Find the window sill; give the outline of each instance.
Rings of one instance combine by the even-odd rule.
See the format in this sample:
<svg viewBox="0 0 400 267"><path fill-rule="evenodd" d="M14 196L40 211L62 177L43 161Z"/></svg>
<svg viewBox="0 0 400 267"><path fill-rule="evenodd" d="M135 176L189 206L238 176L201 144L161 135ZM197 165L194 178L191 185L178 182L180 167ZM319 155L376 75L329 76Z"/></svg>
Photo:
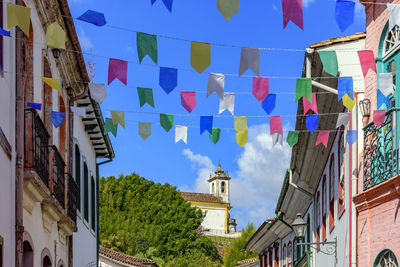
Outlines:
<svg viewBox="0 0 400 267"><path fill-rule="evenodd" d="M343 208L339 211L338 216L339 220L340 219L344 213L345 212L345 208Z"/></svg>

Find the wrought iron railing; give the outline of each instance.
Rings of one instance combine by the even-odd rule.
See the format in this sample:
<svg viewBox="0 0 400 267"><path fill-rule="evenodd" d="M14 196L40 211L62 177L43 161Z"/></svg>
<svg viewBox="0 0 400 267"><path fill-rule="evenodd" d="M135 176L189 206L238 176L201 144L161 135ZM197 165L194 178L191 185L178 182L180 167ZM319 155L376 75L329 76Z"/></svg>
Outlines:
<svg viewBox="0 0 400 267"><path fill-rule="evenodd" d="M65 208L65 163L56 146L52 145L54 146L51 146L52 150L53 164L53 194L56 199L63 208Z"/></svg>
<svg viewBox="0 0 400 267"><path fill-rule="evenodd" d="M380 126L376 126L373 122L364 127L364 149L363 170L364 176L363 187L364 191L377 185L397 175L398 173L398 150L397 141L398 137L396 129L396 114L400 109L391 109L386 112L385 121Z"/></svg>
<svg viewBox="0 0 400 267"><path fill-rule="evenodd" d="M34 169L39 176L46 185L49 186L49 135L40 117L34 109L26 109L25 112L25 168L30 169Z"/></svg>
<svg viewBox="0 0 400 267"><path fill-rule="evenodd" d="M77 201L78 187L76 183L71 174L67 173L66 175L68 180L67 199L67 214L76 224L77 212Z"/></svg>

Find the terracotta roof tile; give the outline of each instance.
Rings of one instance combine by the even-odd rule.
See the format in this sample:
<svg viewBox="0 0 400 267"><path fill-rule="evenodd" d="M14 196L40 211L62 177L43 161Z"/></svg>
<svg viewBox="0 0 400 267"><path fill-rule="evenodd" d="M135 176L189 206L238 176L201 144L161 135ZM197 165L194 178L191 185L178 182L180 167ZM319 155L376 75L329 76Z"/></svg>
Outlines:
<svg viewBox="0 0 400 267"><path fill-rule="evenodd" d="M117 261L140 267L145 267L150 264L156 266L155 262L153 260L149 259L136 257L121 253L107 248L101 247L99 247L99 254L106 257L110 259L113 259Z"/></svg>
<svg viewBox="0 0 400 267"><path fill-rule="evenodd" d="M330 45L334 44L347 42L365 38L366 37L366 33L355 33L355 34L348 36L339 37L331 38L328 40L318 42L310 44L310 48L316 48Z"/></svg>
<svg viewBox="0 0 400 267"><path fill-rule="evenodd" d="M258 262L259 260L256 256L255 258L247 259L237 262L236 266L239 267L253 266L253 264Z"/></svg>
<svg viewBox="0 0 400 267"><path fill-rule="evenodd" d="M221 203L225 203L222 199L221 197L217 197L211 194L203 193L182 192L181 192L181 195L184 200L191 202L202 202Z"/></svg>

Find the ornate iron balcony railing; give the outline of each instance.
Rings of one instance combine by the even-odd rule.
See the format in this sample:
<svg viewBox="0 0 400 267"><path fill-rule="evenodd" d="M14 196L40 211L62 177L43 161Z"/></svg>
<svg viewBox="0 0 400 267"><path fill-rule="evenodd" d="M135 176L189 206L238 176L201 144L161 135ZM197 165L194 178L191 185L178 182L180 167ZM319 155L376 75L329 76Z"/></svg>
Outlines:
<svg viewBox="0 0 400 267"><path fill-rule="evenodd" d="M52 145L54 146L51 146L52 150L53 168L53 194L54 196L62 207L65 208L65 163L56 146Z"/></svg>
<svg viewBox="0 0 400 267"><path fill-rule="evenodd" d="M391 109L386 112L385 121L380 126L376 126L373 122L364 127L364 148L363 171L364 176L363 187L364 191L377 185L397 175L398 173L398 148L397 143L398 135L396 129L396 115L400 109Z"/></svg>
<svg viewBox="0 0 400 267"><path fill-rule="evenodd" d="M75 181L71 175L72 174L67 173L66 175L68 180L67 179L68 184L67 195L67 214L76 224L77 212L77 201L78 187Z"/></svg>

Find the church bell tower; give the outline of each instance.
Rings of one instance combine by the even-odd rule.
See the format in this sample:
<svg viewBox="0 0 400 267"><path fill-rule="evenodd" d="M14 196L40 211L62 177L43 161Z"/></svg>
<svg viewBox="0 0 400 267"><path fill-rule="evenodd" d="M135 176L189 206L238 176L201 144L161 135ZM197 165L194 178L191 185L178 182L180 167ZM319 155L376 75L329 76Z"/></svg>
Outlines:
<svg viewBox="0 0 400 267"><path fill-rule="evenodd" d="M228 173L225 173L220 164L219 164L214 176L213 178L210 173L210 179L208 180L210 193L218 197L222 198L223 202L228 203L230 203L230 182L231 178L230 178Z"/></svg>

